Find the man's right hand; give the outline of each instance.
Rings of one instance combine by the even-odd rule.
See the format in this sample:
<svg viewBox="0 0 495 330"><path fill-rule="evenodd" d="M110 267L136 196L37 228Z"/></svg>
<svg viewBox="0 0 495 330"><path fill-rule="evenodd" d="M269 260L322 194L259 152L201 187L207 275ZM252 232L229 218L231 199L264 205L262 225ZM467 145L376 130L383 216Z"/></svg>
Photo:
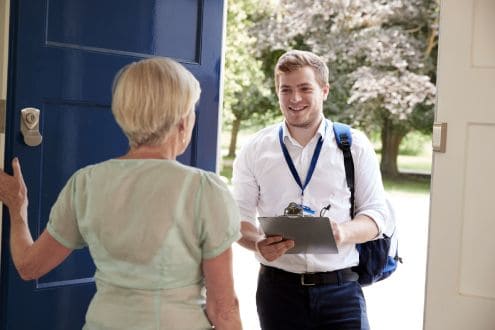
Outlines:
<svg viewBox="0 0 495 330"><path fill-rule="evenodd" d="M295 246L295 242L292 240L284 240L282 236L272 236L261 239L256 242L256 249L263 257L265 259L270 262L275 260L286 253L287 251Z"/></svg>
<svg viewBox="0 0 495 330"><path fill-rule="evenodd" d="M260 233L254 225L247 221L241 221L241 230L242 236L238 243L246 248L260 253L263 258L270 262L275 260L287 252L291 248L295 247L295 242L292 240L284 240L282 236L276 236L266 237Z"/></svg>

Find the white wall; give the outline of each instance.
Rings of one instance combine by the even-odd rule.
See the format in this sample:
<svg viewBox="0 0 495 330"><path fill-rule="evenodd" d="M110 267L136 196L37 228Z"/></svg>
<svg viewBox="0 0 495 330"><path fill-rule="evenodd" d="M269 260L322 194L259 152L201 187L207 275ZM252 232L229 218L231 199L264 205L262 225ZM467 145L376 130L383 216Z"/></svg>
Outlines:
<svg viewBox="0 0 495 330"><path fill-rule="evenodd" d="M7 80L8 40L9 6L10 0L0 0L0 100L6 100ZM3 132L0 132L0 169L3 165L4 147L4 136Z"/></svg>
<svg viewBox="0 0 495 330"><path fill-rule="evenodd" d="M0 0L0 99L5 99L7 86L6 85L8 50L7 48L8 44L8 35L9 13L9 8L10 0ZM3 151L0 155L3 156Z"/></svg>
<svg viewBox="0 0 495 330"><path fill-rule="evenodd" d="M6 100L7 81L8 39L9 13L10 4L10 0L0 0L0 100ZM4 158L4 139L5 135L0 131L0 169L3 168ZM0 212L0 238L1 236L2 212ZM1 209L1 202L0 204L0 211Z"/></svg>

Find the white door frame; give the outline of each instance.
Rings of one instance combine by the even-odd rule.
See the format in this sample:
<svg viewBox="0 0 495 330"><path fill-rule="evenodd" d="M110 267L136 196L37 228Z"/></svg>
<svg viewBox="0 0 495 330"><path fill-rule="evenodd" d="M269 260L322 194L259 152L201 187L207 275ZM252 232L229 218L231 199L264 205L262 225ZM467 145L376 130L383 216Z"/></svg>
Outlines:
<svg viewBox="0 0 495 330"><path fill-rule="evenodd" d="M5 126L5 112L7 89L8 54L9 34L10 0L0 0L0 72L0 129ZM3 169L4 159L4 148L5 136L4 132L0 130L0 169ZM0 203L0 240L2 236L2 203ZM1 253L1 244L0 246L0 255Z"/></svg>

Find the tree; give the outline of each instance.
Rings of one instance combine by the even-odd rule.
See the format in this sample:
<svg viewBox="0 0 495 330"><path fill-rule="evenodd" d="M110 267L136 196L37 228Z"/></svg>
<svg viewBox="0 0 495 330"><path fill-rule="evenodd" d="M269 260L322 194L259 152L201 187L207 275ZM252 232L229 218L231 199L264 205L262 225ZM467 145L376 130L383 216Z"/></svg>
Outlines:
<svg viewBox="0 0 495 330"><path fill-rule="evenodd" d="M398 176L397 157L400 143L405 135L413 129L431 130L435 90L435 65L436 61L438 5L436 0L395 0L383 1L362 0L358 1L346 0L281 0L272 15L254 26L254 30L259 39L258 52L263 54L266 48L274 49L303 48L309 49L320 55L328 61L330 72L331 93L325 107L325 113L335 119L347 122L362 128L366 131L377 130L381 132L382 149L381 170L385 176Z"/></svg>
<svg viewBox="0 0 495 330"><path fill-rule="evenodd" d="M227 31L225 63L224 88L223 115L225 125L231 127L231 135L228 154L229 157L234 157L237 143L237 137L242 123L249 120L258 122L278 112L274 104L274 98L271 92L271 87L262 69L262 62L256 58L254 51L257 40L248 32L255 21L264 15L266 8L255 0L228 0Z"/></svg>

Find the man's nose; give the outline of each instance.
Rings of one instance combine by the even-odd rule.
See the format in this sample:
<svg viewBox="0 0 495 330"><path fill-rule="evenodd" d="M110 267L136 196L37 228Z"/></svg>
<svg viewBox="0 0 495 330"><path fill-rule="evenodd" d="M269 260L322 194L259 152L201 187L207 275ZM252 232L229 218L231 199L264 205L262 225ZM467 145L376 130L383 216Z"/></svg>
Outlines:
<svg viewBox="0 0 495 330"><path fill-rule="evenodd" d="M302 99L300 93L296 91L292 93L290 101L293 102L298 102Z"/></svg>

